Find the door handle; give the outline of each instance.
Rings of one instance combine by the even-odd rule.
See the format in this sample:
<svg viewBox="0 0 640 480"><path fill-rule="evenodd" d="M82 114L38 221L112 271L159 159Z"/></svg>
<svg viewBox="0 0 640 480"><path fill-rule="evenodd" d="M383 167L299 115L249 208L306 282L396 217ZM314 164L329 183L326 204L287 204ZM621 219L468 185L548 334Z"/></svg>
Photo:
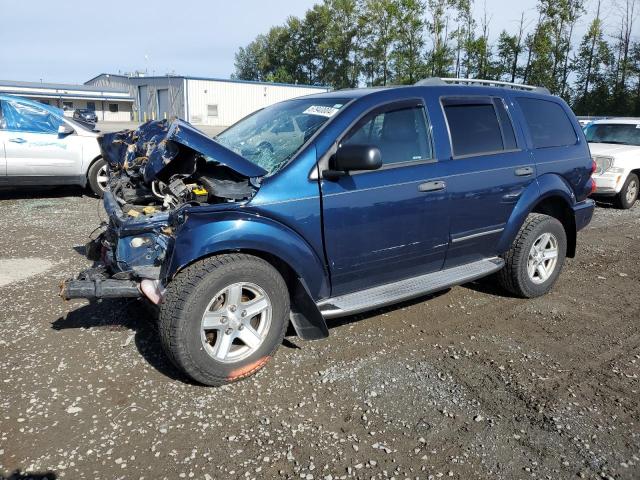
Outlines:
<svg viewBox="0 0 640 480"><path fill-rule="evenodd" d="M9 139L10 142L17 143L19 144L26 143L26 140L22 138L13 138Z"/></svg>
<svg viewBox="0 0 640 480"><path fill-rule="evenodd" d="M515 175L518 176L528 176L533 175L534 171L532 167L520 167L515 170Z"/></svg>
<svg viewBox="0 0 640 480"><path fill-rule="evenodd" d="M421 192L428 192L443 191L446 187L446 183L443 181L429 181L431 182L426 182L419 185L418 190Z"/></svg>

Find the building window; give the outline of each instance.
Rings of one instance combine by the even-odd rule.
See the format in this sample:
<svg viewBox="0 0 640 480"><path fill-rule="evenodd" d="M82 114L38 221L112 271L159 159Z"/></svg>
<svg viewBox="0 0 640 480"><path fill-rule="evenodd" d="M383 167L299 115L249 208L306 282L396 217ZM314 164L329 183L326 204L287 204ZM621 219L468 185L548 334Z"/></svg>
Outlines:
<svg viewBox="0 0 640 480"><path fill-rule="evenodd" d="M119 108L118 104L114 103L110 103L109 106L109 112L114 113L118 113L119 109L118 106Z"/></svg>
<svg viewBox="0 0 640 480"><path fill-rule="evenodd" d="M73 110L73 102L71 101L64 101L62 102L63 108L63 110Z"/></svg>
<svg viewBox="0 0 640 480"><path fill-rule="evenodd" d="M210 117L218 117L218 105L207 105L207 116Z"/></svg>
<svg viewBox="0 0 640 480"><path fill-rule="evenodd" d="M96 109L95 102L87 102L87 106L86 108L91 111L95 111Z"/></svg>

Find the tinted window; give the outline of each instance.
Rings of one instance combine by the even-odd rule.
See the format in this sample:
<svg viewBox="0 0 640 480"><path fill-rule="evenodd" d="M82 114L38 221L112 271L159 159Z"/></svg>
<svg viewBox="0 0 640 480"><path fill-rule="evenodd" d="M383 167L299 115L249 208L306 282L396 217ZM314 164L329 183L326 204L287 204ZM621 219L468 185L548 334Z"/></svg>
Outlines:
<svg viewBox="0 0 640 480"><path fill-rule="evenodd" d="M504 150L502 134L495 108L493 103L481 103L477 104L465 103L449 103L445 99L444 108L450 132L454 156L461 156L495 152Z"/></svg>
<svg viewBox="0 0 640 480"><path fill-rule="evenodd" d="M533 141L534 148L542 148L573 145L577 143L577 138L571 122L562 107L555 102L531 98L518 98L518 103L523 113Z"/></svg>
<svg viewBox="0 0 640 480"><path fill-rule="evenodd" d="M431 144L423 107L412 107L377 112L370 114L360 121L342 141L342 145L368 145L376 147L381 151L383 164L389 164L414 161L432 160Z"/></svg>

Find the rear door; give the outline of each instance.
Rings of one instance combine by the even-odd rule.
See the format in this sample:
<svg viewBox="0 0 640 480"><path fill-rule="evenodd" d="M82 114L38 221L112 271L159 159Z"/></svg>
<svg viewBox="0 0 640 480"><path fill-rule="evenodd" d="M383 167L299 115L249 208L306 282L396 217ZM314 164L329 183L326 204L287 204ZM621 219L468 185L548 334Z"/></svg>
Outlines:
<svg viewBox="0 0 640 480"><path fill-rule="evenodd" d="M445 268L497 255L498 241L515 206L523 192L535 179L535 165L530 152L524 148L525 143L521 132L514 128L510 112L512 104L501 97L491 96L466 96L462 97L445 97L441 99L441 106L449 129L452 157L442 165L445 172L450 212L450 242Z"/></svg>
<svg viewBox="0 0 640 480"><path fill-rule="evenodd" d="M47 110L31 104L6 99L2 104L3 116L6 127L3 132L6 161L6 173L8 177L18 177L26 181L32 179L37 183L37 177L49 177L50 180L56 177L77 176L81 174L82 160L82 141L76 134L66 135L58 135L58 127L65 122Z"/></svg>
<svg viewBox="0 0 640 480"><path fill-rule="evenodd" d="M448 224L446 210L445 191L437 188L440 173L438 161L434 158L430 131L423 101L419 99L394 102L374 109L362 117L340 141L339 145L358 144L374 146L380 149L384 166L377 171L357 172L333 180L323 179L321 183L325 247L332 278L332 296L347 293L441 269L447 246Z"/></svg>

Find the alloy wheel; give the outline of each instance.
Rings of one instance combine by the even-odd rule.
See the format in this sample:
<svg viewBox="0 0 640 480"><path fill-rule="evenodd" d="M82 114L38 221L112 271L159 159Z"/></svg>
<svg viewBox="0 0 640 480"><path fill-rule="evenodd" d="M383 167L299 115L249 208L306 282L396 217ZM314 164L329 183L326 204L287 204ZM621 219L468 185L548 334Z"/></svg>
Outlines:
<svg viewBox="0 0 640 480"><path fill-rule="evenodd" d="M527 265L527 270L530 280L535 284L541 284L547 281L552 275L557 265L558 253L558 240L552 233L542 233L534 242L529 253Z"/></svg>
<svg viewBox="0 0 640 480"><path fill-rule="evenodd" d="M240 361L248 357L260 348L269 332L273 310L271 301L265 291L256 284L245 282L230 285L217 293L209 303L202 317L201 328L201 338L204 349L214 360L225 363L231 363Z"/></svg>

